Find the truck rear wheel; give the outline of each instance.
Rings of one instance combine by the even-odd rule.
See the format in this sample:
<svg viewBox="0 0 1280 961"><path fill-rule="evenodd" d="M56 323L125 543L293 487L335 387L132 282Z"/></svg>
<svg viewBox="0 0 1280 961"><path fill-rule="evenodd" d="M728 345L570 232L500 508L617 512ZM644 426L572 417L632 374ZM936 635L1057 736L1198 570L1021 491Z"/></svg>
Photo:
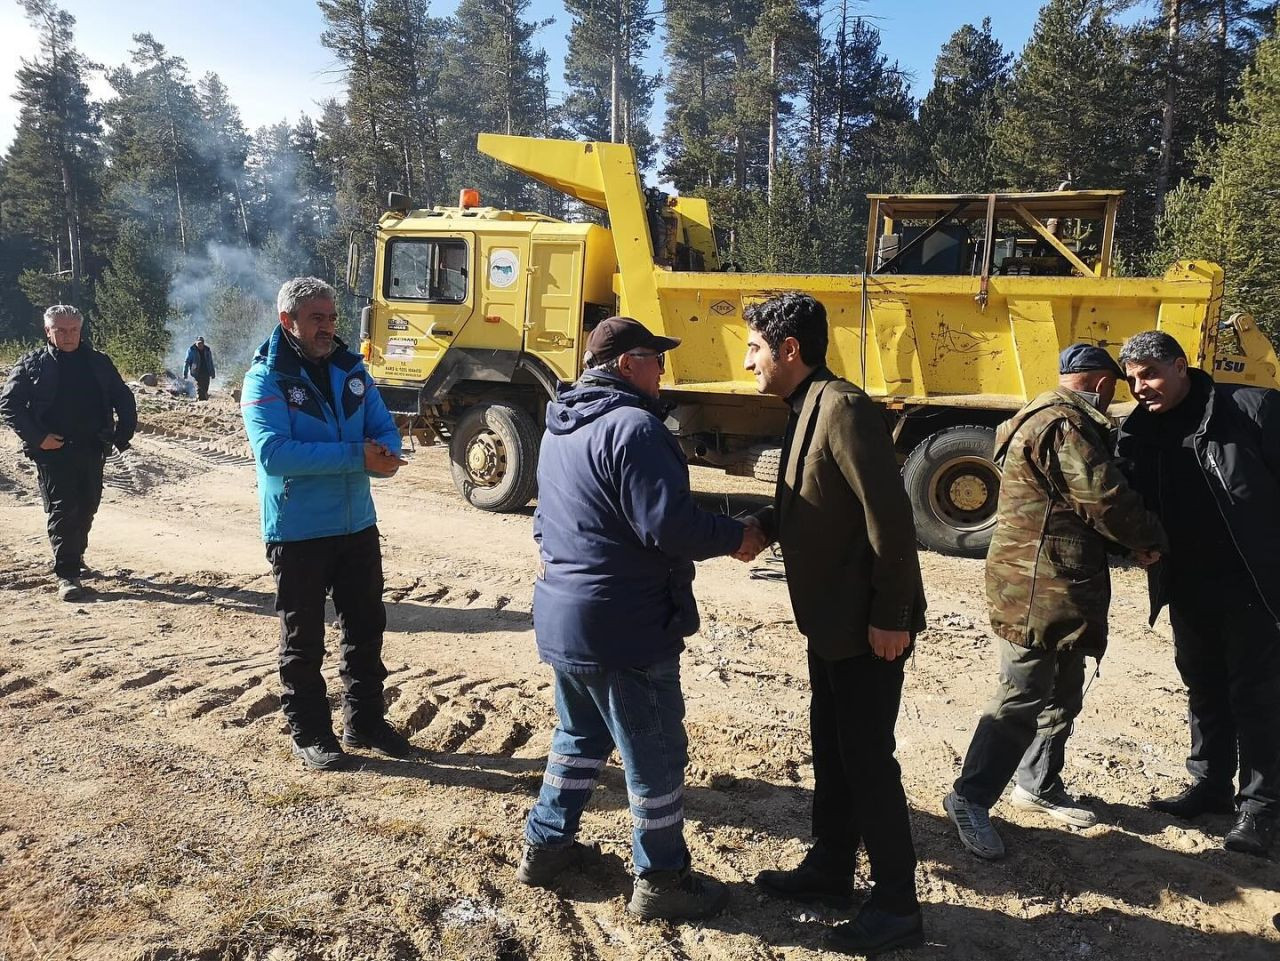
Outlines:
<svg viewBox="0 0 1280 961"><path fill-rule="evenodd" d="M483 404L468 409L457 423L450 442L451 472L457 490L472 506L494 512L510 512L526 506L536 492L536 470L539 436L533 420L524 409L504 404Z"/></svg>
<svg viewBox="0 0 1280 961"><path fill-rule="evenodd" d="M985 556L995 524L1000 478L999 472L992 460L996 432L989 427L960 426L941 430L922 441L909 453L903 468L904 484L913 509L918 540L927 549L949 555L980 558Z"/></svg>

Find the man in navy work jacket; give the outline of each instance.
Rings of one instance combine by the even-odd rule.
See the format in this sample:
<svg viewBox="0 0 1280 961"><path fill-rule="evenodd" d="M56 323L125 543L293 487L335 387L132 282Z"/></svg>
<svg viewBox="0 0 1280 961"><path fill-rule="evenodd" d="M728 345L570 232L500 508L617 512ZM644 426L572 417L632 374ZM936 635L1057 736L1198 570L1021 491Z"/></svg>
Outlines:
<svg viewBox="0 0 1280 961"><path fill-rule="evenodd" d="M698 509L690 492L687 463L676 440L664 426L658 395L665 352L680 344L677 339L655 336L635 320L615 316L600 323L588 336L584 375L548 406L538 469L539 502L533 527L542 562L534 593L534 626L540 658L553 667L558 718L540 794L526 821L526 849L516 877L523 883L545 887L588 849L573 840L592 789L612 750L617 747L624 766L633 825L634 893L627 910L643 918L694 919L717 913L729 899L725 885L692 872L683 833L683 782L687 751L679 661L685 637L697 632L699 619L692 588L695 561L762 546L763 535L730 518Z"/></svg>
<svg viewBox="0 0 1280 961"><path fill-rule="evenodd" d="M183 374L184 378L190 376L196 380L197 388L197 400L203 401L207 400L210 380L215 374L215 368L211 349L206 345L203 336L198 336L195 341L188 350L185 360Z"/></svg>
<svg viewBox="0 0 1280 961"><path fill-rule="evenodd" d="M348 759L334 736L321 668L324 652L326 594L331 593L342 631L340 675L344 685L345 746L371 748L394 757L410 756L413 748L384 718L382 644L386 618L382 597L383 571L369 477L391 477L402 463L399 432L363 364L336 336L335 289L317 278L293 278L280 287L277 303L281 322L258 351L243 383L242 414L257 464L263 535L277 588L276 606L281 620L280 669L283 711L292 730L293 752L309 769L328 770L345 767Z"/></svg>
<svg viewBox="0 0 1280 961"><path fill-rule="evenodd" d="M53 551L59 598L76 602L84 597L80 579L85 572L84 557L92 524L102 497L104 463L113 446L122 452L129 447L137 423L135 399L108 356L94 349L84 336L82 313L72 305L53 305L44 314L46 345L21 357L0 392L0 416L22 439L24 453L35 463L40 491L47 516L47 533Z"/></svg>

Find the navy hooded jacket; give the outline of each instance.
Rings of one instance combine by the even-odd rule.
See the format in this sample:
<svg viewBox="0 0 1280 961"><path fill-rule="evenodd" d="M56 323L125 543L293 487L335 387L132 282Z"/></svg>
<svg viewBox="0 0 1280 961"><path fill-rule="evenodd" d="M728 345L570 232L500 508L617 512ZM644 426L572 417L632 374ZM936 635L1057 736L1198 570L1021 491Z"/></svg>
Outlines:
<svg viewBox="0 0 1280 961"><path fill-rule="evenodd" d="M682 652L683 638L698 631L699 618L693 594L694 562L737 551L745 529L737 520L698 509L690 492L687 462L674 436L663 426L657 402L638 393L620 378L594 371L560 392L558 400L548 405L538 468L538 503L533 531L540 550L541 566L534 593L534 627L540 658L558 669L573 673L647 666Z"/></svg>

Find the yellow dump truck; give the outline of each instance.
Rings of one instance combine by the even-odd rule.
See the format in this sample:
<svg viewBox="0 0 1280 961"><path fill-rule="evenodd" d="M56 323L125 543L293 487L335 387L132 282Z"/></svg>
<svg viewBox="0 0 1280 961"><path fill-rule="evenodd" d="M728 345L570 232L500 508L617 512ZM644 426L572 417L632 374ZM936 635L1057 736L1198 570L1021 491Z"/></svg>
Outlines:
<svg viewBox="0 0 1280 961"><path fill-rule="evenodd" d="M390 408L450 445L453 475L460 493L476 507L502 512L525 506L536 493L536 461L545 405L559 384L579 376L585 336L599 320L619 312L683 342L667 359L663 396L674 404L668 422L692 461L769 481L775 479L786 411L780 400L758 395L744 364L744 308L782 290L806 291L825 304L831 325L828 365L877 399L903 459L903 474L923 546L947 553L982 556L993 524L999 477L991 459L995 425L1056 380L1059 349L1086 340L1116 352L1127 335L1158 327L1177 338L1194 362L1221 379L1275 385L1278 362L1270 344L1247 316L1219 325L1223 273L1210 262L1179 263L1162 278L1113 277L1112 246L1120 192L1105 190L951 196L871 196L865 271L856 275L758 274L722 269L707 203L644 190L631 148L624 145L480 135L479 150L607 215L609 227L481 206L473 191L463 191L459 206L419 209L397 194L373 231L372 290L361 320L362 350ZM360 276L360 244L353 242L348 281Z"/></svg>

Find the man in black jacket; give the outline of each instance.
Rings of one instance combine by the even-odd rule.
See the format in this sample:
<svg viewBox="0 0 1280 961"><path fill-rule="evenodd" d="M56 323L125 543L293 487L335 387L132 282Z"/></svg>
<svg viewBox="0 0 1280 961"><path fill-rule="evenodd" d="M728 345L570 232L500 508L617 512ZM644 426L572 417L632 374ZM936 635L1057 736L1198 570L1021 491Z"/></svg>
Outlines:
<svg viewBox="0 0 1280 961"><path fill-rule="evenodd" d="M1167 602L1174 635L1176 663L1188 690L1191 751L1186 765L1194 781L1176 796L1151 801L1152 808L1188 819L1207 813L1236 813L1236 822L1223 841L1226 849L1266 855L1280 810L1280 561L1275 545L1280 539L1280 391L1215 383L1205 372L1190 368L1181 346L1167 334L1151 331L1127 340L1119 356L1139 407L1123 422L1118 453L1129 462L1133 483L1166 527L1170 549L1164 560L1149 569L1152 623ZM1238 768L1239 790L1233 788Z"/></svg>
<svg viewBox="0 0 1280 961"><path fill-rule="evenodd" d="M112 447L127 450L136 427L136 403L108 355L95 350L82 336L83 318L77 307L55 304L43 314L47 345L21 357L0 392L0 416L22 439L24 453L36 463L40 491L48 518L47 527L54 558L59 597L69 601L80 600L83 592L80 582L89 532L102 496L104 462Z"/></svg>

